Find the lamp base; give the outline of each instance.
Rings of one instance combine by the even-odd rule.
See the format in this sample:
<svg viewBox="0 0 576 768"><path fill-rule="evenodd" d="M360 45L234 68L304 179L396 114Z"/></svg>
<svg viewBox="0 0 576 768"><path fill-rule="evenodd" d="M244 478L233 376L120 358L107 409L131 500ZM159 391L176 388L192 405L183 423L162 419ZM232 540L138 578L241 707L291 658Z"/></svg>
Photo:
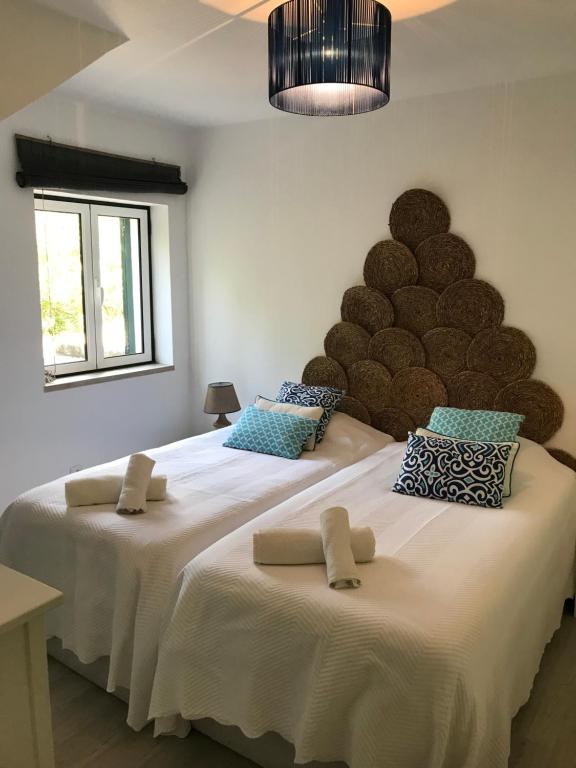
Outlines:
<svg viewBox="0 0 576 768"><path fill-rule="evenodd" d="M231 422L227 418L226 414L220 413L217 420L213 423L213 429L218 429L230 426Z"/></svg>

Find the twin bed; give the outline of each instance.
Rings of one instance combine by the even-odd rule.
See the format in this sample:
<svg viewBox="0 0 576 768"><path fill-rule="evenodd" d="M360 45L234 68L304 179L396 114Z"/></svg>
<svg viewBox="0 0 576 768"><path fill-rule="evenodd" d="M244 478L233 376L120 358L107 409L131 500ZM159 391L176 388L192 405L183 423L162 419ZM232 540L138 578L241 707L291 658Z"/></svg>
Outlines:
<svg viewBox="0 0 576 768"><path fill-rule="evenodd" d="M559 625L565 599L573 594L573 569L576 528L574 475L537 444L522 439L514 476L515 491L502 510L397 495L391 492L406 445L395 443L317 484L216 543L184 568L160 651L150 711L159 733L177 731L185 720L208 717L227 725L237 725L250 738L273 731L295 746L295 761L343 761L355 768L505 768L508 759L511 719L527 700L545 646ZM352 526L371 526L376 535L376 560L358 567L363 588L342 593L327 589L324 566L260 566L252 561L251 533L262 527L316 527L321 510L334 505L346 506Z"/></svg>
<svg viewBox="0 0 576 768"><path fill-rule="evenodd" d="M505 768L508 756L511 718L528 697L545 646L559 625L565 598L573 594L576 486L574 473L554 460L540 445L522 439L514 472L514 494L501 509L492 510L390 493L406 446L346 415L336 413L320 446L296 461L222 447L224 430L149 451L160 473L168 475L169 496L136 519L116 516L113 505L66 509L63 478L20 496L0 518L0 561L64 591L65 601L49 618L48 631L84 665L105 659L108 691L128 691L128 723L137 730L155 718L157 733L186 733L188 721L203 718L238 727L252 739L272 731L294 745L296 761L343 761L353 768L388 765L400 768ZM334 504L348 507L352 526L372 526L376 536L376 560L360 567L363 588L339 593L327 588L323 566L256 566L252 558L252 532L265 527L317 527L319 512ZM125 459L90 470L90 475L124 470Z"/></svg>
<svg viewBox="0 0 576 768"><path fill-rule="evenodd" d="M128 723L137 730L146 725L160 630L180 570L200 552L235 529L302 490L377 451L391 441L390 437L342 413L334 414L325 438L315 451L305 453L298 461L222 447L231 427L146 452L156 461L155 472L168 477L168 498L162 502L150 502L146 514L136 518L117 515L113 504L67 509L64 492L67 476L22 494L0 517L0 562L59 589L64 595L63 605L48 615L48 635L59 638L63 649L71 651L84 665L106 656L109 660L105 684L108 691L129 691ZM126 469L127 459L122 459L72 476L120 474Z"/></svg>

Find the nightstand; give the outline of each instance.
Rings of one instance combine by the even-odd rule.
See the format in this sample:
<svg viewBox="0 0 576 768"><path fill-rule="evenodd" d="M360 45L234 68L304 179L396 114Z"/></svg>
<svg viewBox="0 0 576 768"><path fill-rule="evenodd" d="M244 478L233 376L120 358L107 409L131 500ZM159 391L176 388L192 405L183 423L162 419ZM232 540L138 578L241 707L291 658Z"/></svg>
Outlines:
<svg viewBox="0 0 576 768"><path fill-rule="evenodd" d="M44 613L62 600L62 593L0 564L0 765L4 768L54 768L54 757L44 621Z"/></svg>

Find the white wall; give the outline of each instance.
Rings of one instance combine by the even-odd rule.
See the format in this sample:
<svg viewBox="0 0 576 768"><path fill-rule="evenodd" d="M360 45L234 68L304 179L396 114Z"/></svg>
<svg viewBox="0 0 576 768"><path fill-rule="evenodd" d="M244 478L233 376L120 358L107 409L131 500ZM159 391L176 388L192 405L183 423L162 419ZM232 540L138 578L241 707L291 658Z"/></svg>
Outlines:
<svg viewBox="0 0 576 768"><path fill-rule="evenodd" d="M207 130L198 135L157 122L101 110L48 96L0 124L0 508L22 490L64 473L73 465L90 465L179 438L207 427L213 418L202 415L202 399L207 381L229 378L235 382L243 405L259 392L273 395L282 377L298 378L307 359L321 352L324 334L337 319L342 291L361 280L364 256L375 241L388 235L387 216L393 199L408 186L425 186L444 196L452 212L453 230L468 239L477 254L478 274L498 287L507 301L506 322L524 329L535 342L539 356L536 374L556 388L567 405L567 419L553 443L576 453L576 303L576 74L398 103L371 115L346 119L286 118ZM17 132L180 164L192 189L187 197L155 196L143 202L168 204L175 371L55 392L44 393L32 191L19 189L13 179L16 168L13 134Z"/></svg>
<svg viewBox="0 0 576 768"><path fill-rule="evenodd" d="M387 223L391 202L406 188L420 186L434 190L446 200L452 213L452 230L467 239L477 255L477 275L495 284L506 300L506 323L526 330L538 350L537 374L558 390L568 408L564 427L552 443L576 453L576 74L395 103L377 113L351 118L286 118L204 131L197 178L191 198L191 325L193 336L193 360L198 396L207 380L231 378L237 385L241 401L246 404L257 393L273 395L282 377L298 378L307 359L322 352L323 335L338 318L341 297L345 288L361 282L364 257L374 242L389 235Z"/></svg>
<svg viewBox="0 0 576 768"><path fill-rule="evenodd" d="M44 137L48 134L56 141L186 165L191 155L191 133L179 131L159 122L123 116L48 96L0 124L0 509L18 493L34 485L66 473L72 465L88 466L190 435L191 415L188 303L187 224L187 198L166 195L128 196L133 200L168 205L172 297L174 371L52 392L44 392L39 297L32 189L21 190L15 183L16 160L13 133ZM190 181L191 173L185 166L183 176Z"/></svg>

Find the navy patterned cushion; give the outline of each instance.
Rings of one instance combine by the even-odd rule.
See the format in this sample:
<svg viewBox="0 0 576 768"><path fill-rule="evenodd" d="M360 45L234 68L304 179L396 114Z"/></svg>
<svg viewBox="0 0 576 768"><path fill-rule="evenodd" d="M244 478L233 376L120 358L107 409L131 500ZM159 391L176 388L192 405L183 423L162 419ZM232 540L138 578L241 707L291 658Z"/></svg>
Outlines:
<svg viewBox="0 0 576 768"><path fill-rule="evenodd" d="M316 435L316 444L320 443L324 437L327 426L337 405L343 396L345 392L335 388L318 386L309 386L304 384L285 381L282 385L276 398L276 402L291 403L310 407L315 406L319 406L323 408L324 412L320 419Z"/></svg>
<svg viewBox="0 0 576 768"><path fill-rule="evenodd" d="M512 474L517 453L520 447L519 442L510 442L510 453L508 459L506 468L503 492L503 496L506 497L510 496L512 491ZM418 428L416 431L416 435L430 437L443 438L458 442L458 438L448 437L446 435L438 434L425 428ZM493 442L491 441L480 441L483 442Z"/></svg>
<svg viewBox="0 0 576 768"><path fill-rule="evenodd" d="M310 436L314 434L318 425L318 421L290 414L259 410L256 406L249 406L242 414L228 438L223 444L226 447L251 451L268 454L290 459L297 459L302 452L304 444Z"/></svg>
<svg viewBox="0 0 576 768"><path fill-rule="evenodd" d="M407 448L397 480L392 490L397 493L492 508L501 508L507 463L511 448L510 444L446 439L442 437L432 438L409 433Z"/></svg>

